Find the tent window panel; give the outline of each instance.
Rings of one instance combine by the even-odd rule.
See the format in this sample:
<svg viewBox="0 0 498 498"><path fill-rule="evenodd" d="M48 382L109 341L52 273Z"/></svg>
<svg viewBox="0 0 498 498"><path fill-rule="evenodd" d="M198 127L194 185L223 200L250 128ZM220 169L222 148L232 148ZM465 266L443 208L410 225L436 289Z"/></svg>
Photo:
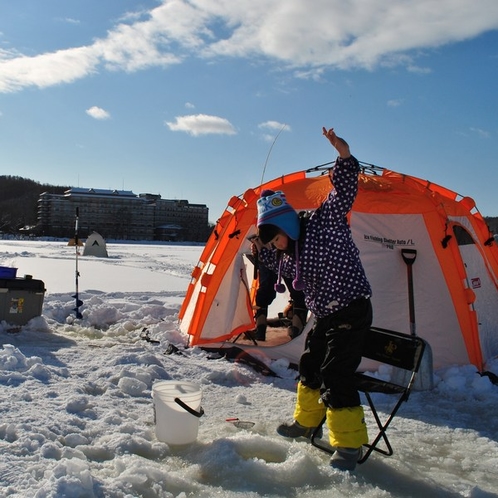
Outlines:
<svg viewBox="0 0 498 498"><path fill-rule="evenodd" d="M476 244L470 234L466 229L459 225L454 225L453 227L453 231L455 235L457 242L459 246Z"/></svg>

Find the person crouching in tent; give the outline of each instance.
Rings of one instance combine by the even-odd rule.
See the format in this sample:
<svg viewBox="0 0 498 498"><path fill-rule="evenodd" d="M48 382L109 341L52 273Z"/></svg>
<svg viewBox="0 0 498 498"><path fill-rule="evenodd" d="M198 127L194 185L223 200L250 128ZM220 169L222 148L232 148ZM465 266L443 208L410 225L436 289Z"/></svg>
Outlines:
<svg viewBox="0 0 498 498"><path fill-rule="evenodd" d="M323 203L310 217L304 229L301 229L298 216L281 191L261 197L257 201L258 215L257 225L259 240L266 245L260 248L260 260L278 274L277 291L282 291L281 276L293 278L293 288L304 291L307 308L315 315L315 324L306 339L306 348L299 361L299 380L293 422L279 425L276 431L282 436L292 438L309 438L326 414L330 443L335 449L329 465L340 470L353 470L362 453L362 445L369 441L359 394L355 386L354 375L361 360L364 337L372 324L371 288L359 257L359 251L354 243L346 216L351 209L358 190L359 163L350 153L349 145L332 130L323 129L323 134L337 150L339 154L332 176L333 188Z"/></svg>
<svg viewBox="0 0 498 498"><path fill-rule="evenodd" d="M251 333L256 341L265 341L266 337L268 308L276 297L276 290L277 274L262 264L258 264L259 280L259 284L255 298L255 313L256 329ZM303 291L295 290L292 286L292 279L287 279L284 275L284 280L289 292L291 298L288 305L284 311L284 318L291 319L287 331L288 336L293 339L300 335L306 323L308 310L306 308ZM256 239L252 239L252 250L254 258L258 257L257 244Z"/></svg>

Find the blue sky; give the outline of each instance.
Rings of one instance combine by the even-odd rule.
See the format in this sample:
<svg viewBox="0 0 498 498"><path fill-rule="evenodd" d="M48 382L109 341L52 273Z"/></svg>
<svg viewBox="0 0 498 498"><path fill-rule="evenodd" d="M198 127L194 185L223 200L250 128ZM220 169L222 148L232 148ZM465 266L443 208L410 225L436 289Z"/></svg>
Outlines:
<svg viewBox="0 0 498 498"><path fill-rule="evenodd" d="M264 180L333 160L336 154L321 134L321 126L332 127L350 143L354 155L360 160L433 181L475 200L483 216L498 216L498 5L496 0L228 0L43 0L0 1L0 174L15 175L54 185L120 189L161 194L163 198L176 198L209 205L211 221L216 221L231 197L260 184L265 163Z"/></svg>

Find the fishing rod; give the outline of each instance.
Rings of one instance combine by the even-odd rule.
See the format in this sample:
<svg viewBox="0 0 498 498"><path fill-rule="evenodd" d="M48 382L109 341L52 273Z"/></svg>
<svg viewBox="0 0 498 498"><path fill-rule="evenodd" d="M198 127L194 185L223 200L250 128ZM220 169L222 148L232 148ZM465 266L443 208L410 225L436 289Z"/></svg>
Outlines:
<svg viewBox="0 0 498 498"><path fill-rule="evenodd" d="M269 149L264 165L262 173L260 185L264 184L263 183L264 177L266 170L267 164L273 148L277 140L284 129L285 129L287 125L285 124L284 124L279 131L275 137Z"/></svg>

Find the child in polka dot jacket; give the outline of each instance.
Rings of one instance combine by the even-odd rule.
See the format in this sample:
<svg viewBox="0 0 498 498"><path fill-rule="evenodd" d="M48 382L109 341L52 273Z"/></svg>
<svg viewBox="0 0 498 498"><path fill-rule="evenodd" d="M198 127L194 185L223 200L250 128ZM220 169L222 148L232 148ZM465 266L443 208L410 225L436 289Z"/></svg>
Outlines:
<svg viewBox="0 0 498 498"><path fill-rule="evenodd" d="M323 134L339 153L331 178L333 187L321 206L311 215L304 225L293 208L287 203L283 192L264 191L258 202L258 234L260 243L264 244L259 251L261 262L279 274L276 289L282 291L281 276L292 278L295 289L304 291L307 306L315 316L315 323L306 340L306 347L299 364L300 377L293 423L280 425L276 430L281 436L293 438L310 437L326 413L330 443L336 450L331 459L332 467L342 470L353 470L362 453L362 445L369 441L359 394L355 385L354 374L360 362L364 337L372 324L371 288L360 260L359 251L354 243L346 216L351 209L358 190L359 163L350 153L349 145L332 130L323 128Z"/></svg>

